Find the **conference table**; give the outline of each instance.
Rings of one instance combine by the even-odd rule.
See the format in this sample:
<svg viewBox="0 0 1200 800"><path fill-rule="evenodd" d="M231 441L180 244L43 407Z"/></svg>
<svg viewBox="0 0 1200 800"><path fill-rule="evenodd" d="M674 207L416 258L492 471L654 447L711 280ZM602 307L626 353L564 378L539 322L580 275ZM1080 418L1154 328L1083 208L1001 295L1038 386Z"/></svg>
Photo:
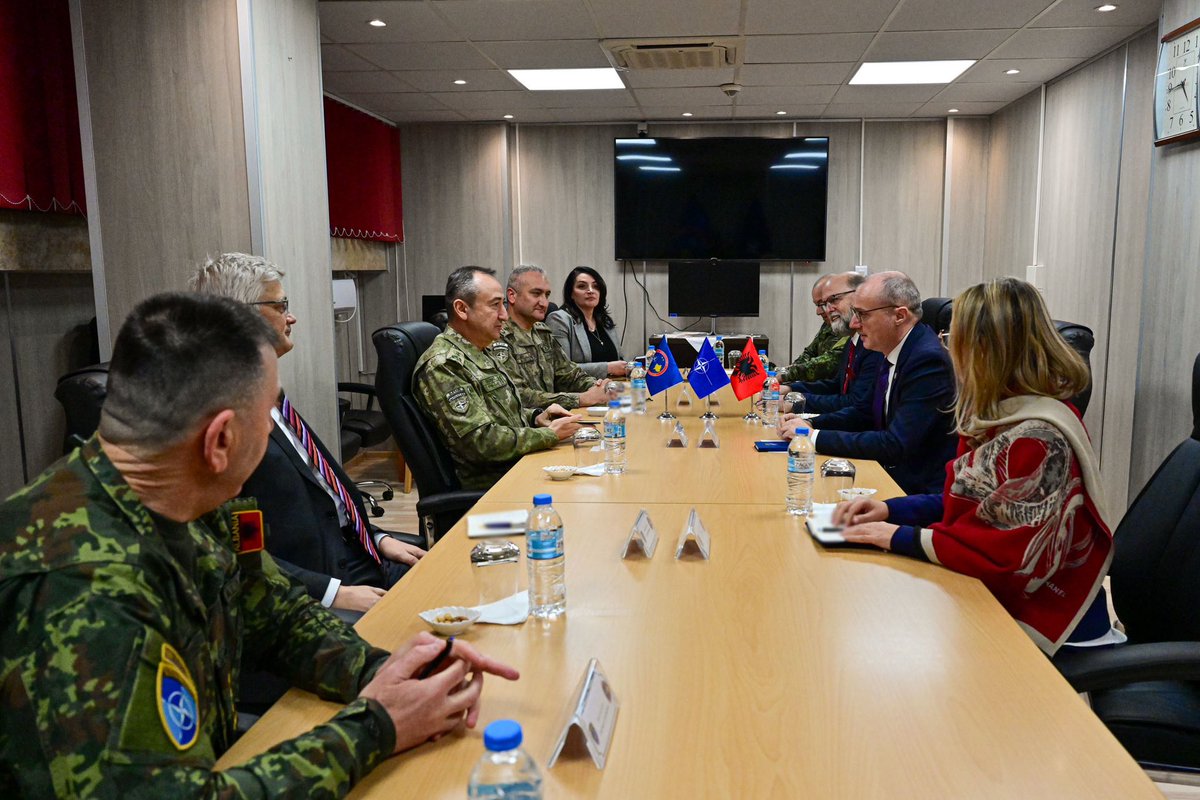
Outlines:
<svg viewBox="0 0 1200 800"><path fill-rule="evenodd" d="M545 798L758 798L993 798L1162 797L1153 784L980 582L933 565L879 551L823 549L784 508L786 455L754 451L753 440L774 437L773 431L741 420L749 402L738 403L726 387L718 394L720 448L698 449L703 402L676 411L690 439L687 449L665 447L670 424L655 419L663 403L629 419L627 472L551 482L540 467L574 461L570 444L526 456L484 496L472 514L529 507L533 493L550 493L565 525L567 613L552 623L531 619L518 626L476 624L460 638L521 670L520 681L486 680L479 726L388 759L355 789L352 798L461 798L482 748L482 728L493 719L513 718L525 729L525 746L542 768ZM425 627L416 612L446 605L475 605L476 592L464 519L356 625L362 636L380 647L394 648ZM597 658L621 704L604 770L575 750L546 770L575 689L591 658ZM230 767L331 717L339 706L292 689L217 764ZM676 541L693 507L712 536L710 558L674 556ZM648 512L660 537L654 556L621 559L623 544L640 510ZM877 463L859 461L856 485L876 488L881 499L901 492Z"/></svg>

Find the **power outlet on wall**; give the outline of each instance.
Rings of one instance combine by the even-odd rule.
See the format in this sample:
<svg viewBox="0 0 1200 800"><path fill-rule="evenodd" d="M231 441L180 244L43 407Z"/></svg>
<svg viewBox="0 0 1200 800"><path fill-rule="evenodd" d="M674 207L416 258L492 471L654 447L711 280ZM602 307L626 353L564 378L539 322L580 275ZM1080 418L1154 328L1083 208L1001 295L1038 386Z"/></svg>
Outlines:
<svg viewBox="0 0 1200 800"><path fill-rule="evenodd" d="M1044 291L1044 265L1030 265L1026 267L1026 281L1031 284L1040 291Z"/></svg>
<svg viewBox="0 0 1200 800"><path fill-rule="evenodd" d="M869 275L869 267L866 265L857 265L854 267L854 271L861 275L865 277Z"/></svg>

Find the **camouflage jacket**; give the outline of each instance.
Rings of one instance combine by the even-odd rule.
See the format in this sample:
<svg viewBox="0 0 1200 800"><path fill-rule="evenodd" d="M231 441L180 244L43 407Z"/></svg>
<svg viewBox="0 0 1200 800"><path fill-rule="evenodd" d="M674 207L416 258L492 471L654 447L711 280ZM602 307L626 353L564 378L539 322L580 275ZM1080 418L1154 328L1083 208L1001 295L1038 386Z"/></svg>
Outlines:
<svg viewBox="0 0 1200 800"><path fill-rule="evenodd" d="M0 505L0 666L0 797L340 797L394 749L394 730L385 709L374 701L353 699L387 657L283 577L267 553L235 555L232 514L225 506L191 523L175 523L149 512L93 438ZM227 771L213 771L214 762L232 742L236 720L234 701L241 666L264 666L329 700L353 701L327 723Z"/></svg>
<svg viewBox="0 0 1200 800"><path fill-rule="evenodd" d="M832 330L828 323L823 322L818 332L812 341L792 364L779 371L777 376L781 384L832 378L837 372L841 357L849 337L838 337Z"/></svg>
<svg viewBox="0 0 1200 800"><path fill-rule="evenodd" d="M488 348L516 385L523 406L547 408L551 403L558 403L568 410L579 406L579 394L592 387L597 381L568 358L545 323L536 321L531 331L526 331L510 319L505 323L500 339Z"/></svg>
<svg viewBox="0 0 1200 800"><path fill-rule="evenodd" d="M488 351L480 350L449 327L438 336L418 361L414 371L414 393L422 410L435 425L452 458L462 487L472 489L489 489L523 454L557 445L557 436L551 429L531 427L535 409L522 406L516 385Z"/></svg>

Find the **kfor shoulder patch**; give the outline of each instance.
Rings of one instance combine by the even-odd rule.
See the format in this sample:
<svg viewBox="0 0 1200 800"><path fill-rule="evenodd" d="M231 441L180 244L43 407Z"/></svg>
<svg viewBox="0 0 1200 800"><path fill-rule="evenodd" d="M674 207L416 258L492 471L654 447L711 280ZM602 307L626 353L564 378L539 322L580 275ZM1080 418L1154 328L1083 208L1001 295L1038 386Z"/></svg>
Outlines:
<svg viewBox="0 0 1200 800"><path fill-rule="evenodd" d="M445 398L448 406L457 413L462 414L468 410L469 404L469 390L464 385L451 390L446 393Z"/></svg>
<svg viewBox="0 0 1200 800"><path fill-rule="evenodd" d="M165 732L174 746L181 751L189 749L197 741L200 728L196 689L185 662L171 645L163 643L157 674L156 695L159 715Z"/></svg>

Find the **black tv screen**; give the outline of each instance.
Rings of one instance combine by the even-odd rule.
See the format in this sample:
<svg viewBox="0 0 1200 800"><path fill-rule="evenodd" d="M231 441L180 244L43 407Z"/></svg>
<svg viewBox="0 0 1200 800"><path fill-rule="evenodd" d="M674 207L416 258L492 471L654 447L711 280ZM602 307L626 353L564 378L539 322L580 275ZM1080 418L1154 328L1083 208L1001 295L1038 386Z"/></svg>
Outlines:
<svg viewBox="0 0 1200 800"><path fill-rule="evenodd" d="M760 266L758 262L716 261L670 261L668 265L668 314L679 316L738 316L742 317L759 316L759 298Z"/></svg>
<svg viewBox="0 0 1200 800"><path fill-rule="evenodd" d="M678 259L733 259L821 261L825 259L828 173L828 137L760 138L741 137L678 139L656 137L615 139L615 253L617 259L667 260Z"/></svg>

